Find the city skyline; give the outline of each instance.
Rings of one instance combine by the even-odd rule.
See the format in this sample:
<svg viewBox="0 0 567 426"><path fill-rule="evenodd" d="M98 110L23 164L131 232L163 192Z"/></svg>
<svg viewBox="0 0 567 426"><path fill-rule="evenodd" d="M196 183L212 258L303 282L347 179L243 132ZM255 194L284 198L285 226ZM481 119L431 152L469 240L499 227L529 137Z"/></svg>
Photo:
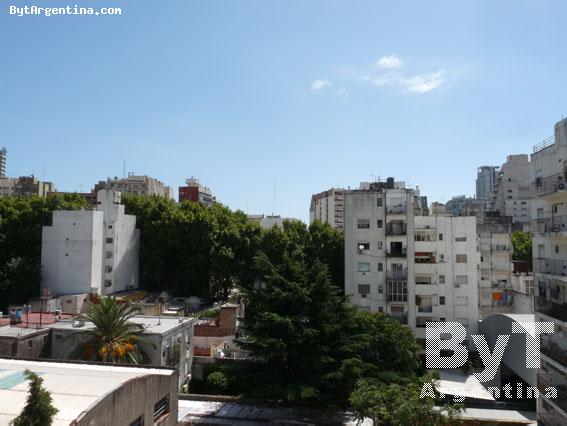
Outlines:
<svg viewBox="0 0 567 426"><path fill-rule="evenodd" d="M54 182L60 191L89 191L98 180L121 175L126 161L126 172L152 176L177 189L189 176L197 176L223 204L252 213L275 213L308 221L310 195L334 187L357 187L359 182L391 176L415 186L431 201L446 201L456 194L474 195L477 166L502 164L509 154L531 153L532 146L551 135L550 128L564 113L561 78L567 59L560 55L566 39L561 20L567 6L558 1L484 2L471 5L442 1L434 4L379 2L362 2L354 6L335 1L300 3L231 2L176 2L173 8L159 8L153 3L117 1L112 5L124 8L124 15L95 18L83 16L42 18L1 16L0 34L11 41L4 52L7 66L0 73L1 146L8 148L7 176L33 175Z"/></svg>

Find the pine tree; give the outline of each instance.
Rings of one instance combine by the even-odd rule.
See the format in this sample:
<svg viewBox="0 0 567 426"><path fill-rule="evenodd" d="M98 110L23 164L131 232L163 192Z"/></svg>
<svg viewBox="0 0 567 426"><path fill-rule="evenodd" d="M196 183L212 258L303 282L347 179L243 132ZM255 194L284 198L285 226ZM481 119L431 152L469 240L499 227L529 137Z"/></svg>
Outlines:
<svg viewBox="0 0 567 426"><path fill-rule="evenodd" d="M48 426L52 424L53 418L58 411L52 404L52 398L50 394L42 385L43 379L31 371L26 369L25 374L30 381L29 386L29 393L26 405L21 414L11 423L15 426Z"/></svg>

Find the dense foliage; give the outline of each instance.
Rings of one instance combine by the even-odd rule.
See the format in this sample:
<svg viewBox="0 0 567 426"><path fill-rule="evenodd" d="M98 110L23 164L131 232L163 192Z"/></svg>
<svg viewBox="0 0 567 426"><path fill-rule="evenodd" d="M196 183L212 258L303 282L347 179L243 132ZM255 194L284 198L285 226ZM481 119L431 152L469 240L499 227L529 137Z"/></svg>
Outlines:
<svg viewBox="0 0 567 426"><path fill-rule="evenodd" d="M532 237L531 233L527 232L520 231L516 231L512 233L513 255L513 260L518 260L527 261L531 268L532 260Z"/></svg>
<svg viewBox="0 0 567 426"><path fill-rule="evenodd" d="M140 310L129 302L120 302L114 297L103 297L95 303L90 304L86 315L79 315L77 319L93 322L94 328L87 331L87 338L76 346L70 355L71 359L76 359L115 363L128 363L135 364L148 363L149 359L146 353L138 345L143 338L144 326L130 321L134 316L140 314Z"/></svg>
<svg viewBox="0 0 567 426"><path fill-rule="evenodd" d="M52 398L49 392L42 386L43 379L36 374L29 370L25 370L25 374L30 382L29 385L29 392L25 406L20 415L12 421L11 425L18 426L47 426L51 425L54 417L58 411L52 404Z"/></svg>
<svg viewBox="0 0 567 426"><path fill-rule="evenodd" d="M0 295L0 311L5 311L9 304L15 304L26 303L30 298L39 296L41 276L41 253L42 227L52 223L52 211L57 210L75 210L88 207L84 198L74 194L48 196L47 198L33 197L28 198L16 197L0 197Z"/></svg>

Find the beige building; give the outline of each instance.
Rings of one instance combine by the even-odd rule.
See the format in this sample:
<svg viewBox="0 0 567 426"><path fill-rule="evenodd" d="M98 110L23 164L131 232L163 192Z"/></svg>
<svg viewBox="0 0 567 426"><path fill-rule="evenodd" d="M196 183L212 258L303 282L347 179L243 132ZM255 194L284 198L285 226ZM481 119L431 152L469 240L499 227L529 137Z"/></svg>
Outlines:
<svg viewBox="0 0 567 426"><path fill-rule="evenodd" d="M310 224L317 220L327 224L336 229L344 229L344 197L345 189L332 188L331 189L312 195L310 207Z"/></svg>
<svg viewBox="0 0 567 426"><path fill-rule="evenodd" d="M171 187L167 186L162 182L152 177L147 176L135 175L130 172L126 178L122 178L114 177L113 179L109 178L105 181L99 181L94 187L93 192L96 193L102 189L109 189L116 190L121 192L147 196L156 195L164 197L169 199L173 199L173 191Z"/></svg>
<svg viewBox="0 0 567 426"><path fill-rule="evenodd" d="M55 191L55 187L53 183L40 181L32 175L30 176L23 176L16 178L0 177L0 197L5 196L18 196L27 197L34 196L45 197L50 193Z"/></svg>

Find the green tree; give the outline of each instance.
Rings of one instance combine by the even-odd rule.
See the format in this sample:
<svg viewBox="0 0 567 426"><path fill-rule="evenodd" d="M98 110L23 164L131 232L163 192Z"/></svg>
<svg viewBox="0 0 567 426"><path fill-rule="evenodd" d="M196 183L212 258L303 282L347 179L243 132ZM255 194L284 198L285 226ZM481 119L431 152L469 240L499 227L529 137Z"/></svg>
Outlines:
<svg viewBox="0 0 567 426"><path fill-rule="evenodd" d="M99 302L90 305L86 315L81 315L77 319L89 321L94 324L94 329L88 331L88 338L77 345L71 354L71 359L77 359L117 363L125 363L140 364L149 362L147 354L138 346L143 339L144 327L131 321L134 316L140 313L139 309L128 302L121 303L114 297L102 297Z"/></svg>
<svg viewBox="0 0 567 426"><path fill-rule="evenodd" d="M449 424L457 424L455 418L462 406L442 403L438 393L434 390L435 396L421 396L424 383L432 383L430 376L422 379L406 379L391 383L385 383L378 381L360 380L350 398L352 406L356 413L359 420L367 418L371 419L374 425L403 426L435 426ZM431 389L435 389L434 384Z"/></svg>
<svg viewBox="0 0 567 426"><path fill-rule="evenodd" d="M26 369L25 374L30 382L29 385L29 392L26 404L20 415L11 422L15 426L47 426L51 425L54 417L58 411L52 404L52 398L49 392L42 386L43 379L31 371Z"/></svg>
<svg viewBox="0 0 567 426"><path fill-rule="evenodd" d="M528 262L531 267L532 261L532 237L531 233L527 232L520 231L516 231L512 233L513 255L513 260L520 260Z"/></svg>

